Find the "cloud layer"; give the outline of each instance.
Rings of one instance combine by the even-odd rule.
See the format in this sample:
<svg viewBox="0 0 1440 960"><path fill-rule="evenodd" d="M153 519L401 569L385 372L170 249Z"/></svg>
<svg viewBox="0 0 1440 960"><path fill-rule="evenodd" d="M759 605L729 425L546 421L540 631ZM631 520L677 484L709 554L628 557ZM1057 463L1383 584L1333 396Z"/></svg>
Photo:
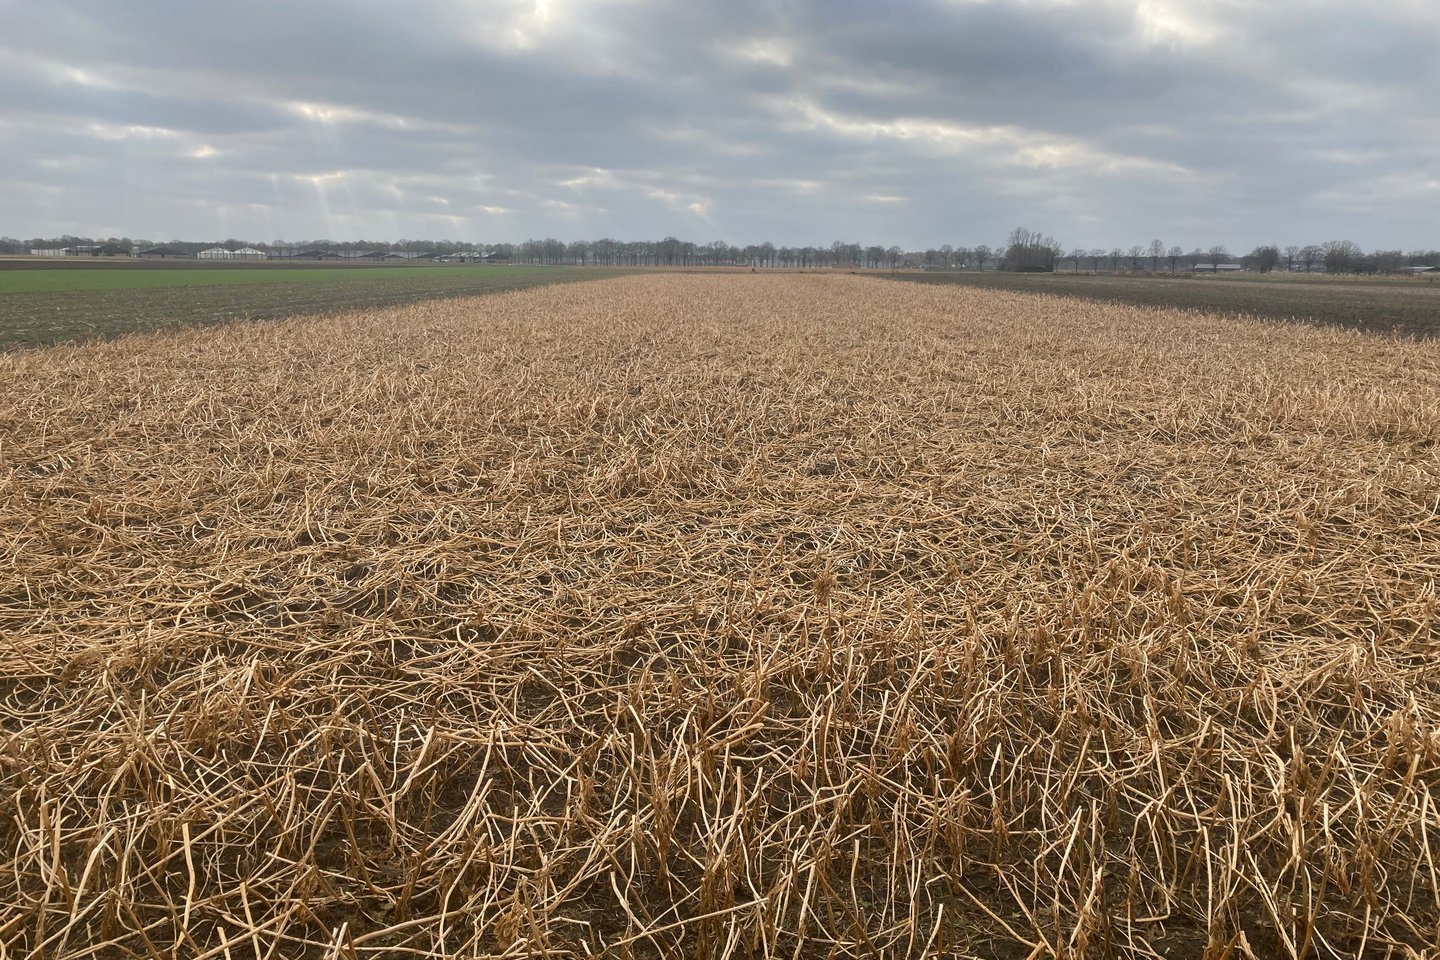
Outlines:
<svg viewBox="0 0 1440 960"><path fill-rule="evenodd" d="M1306 243L1347 236L1367 247L1430 248L1440 243L1440 7L1431 0L1391 0L1359 13L1351 2L1320 0L1301 6L1234 0L993 0L665 3L654 0L414 0L333 4L156 2L137 4L0 0L0 232L18 236L62 234L213 238L444 238L484 241L605 236L821 244L840 238L914 247L998 242L1017 223L1048 232L1068 246L1127 246L1157 237L1180 245Z"/></svg>

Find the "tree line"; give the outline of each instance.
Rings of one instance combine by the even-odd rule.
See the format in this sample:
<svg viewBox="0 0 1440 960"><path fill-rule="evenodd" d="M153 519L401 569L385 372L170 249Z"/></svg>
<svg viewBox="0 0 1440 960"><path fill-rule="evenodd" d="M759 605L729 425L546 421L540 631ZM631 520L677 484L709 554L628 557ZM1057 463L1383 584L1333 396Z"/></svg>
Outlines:
<svg viewBox="0 0 1440 960"><path fill-rule="evenodd" d="M1223 244L1187 252L1180 246L1167 247L1157 239L1148 246L1135 245L1126 250L1119 248L1074 249L1056 260L1062 270L1067 263L1073 270L1087 269L1099 272L1143 272L1218 271L1222 266L1267 274L1280 268L1292 272L1364 273L1373 274L1396 273L1407 267L1440 267L1440 250L1421 250L1379 249L1367 252L1351 241L1332 241L1321 244L1279 246L1261 245L1242 255L1233 255Z"/></svg>
<svg viewBox="0 0 1440 960"><path fill-rule="evenodd" d="M404 252L441 256L459 253L502 254L523 265L696 266L965 270L1001 269L1022 272L1078 271L1171 273L1239 268L1264 273L1282 269L1296 272L1391 273L1417 266L1440 267L1440 250L1363 249L1349 240L1303 245L1261 245L1238 257L1221 244L1190 250L1157 239L1125 248L1066 248L1041 232L1018 227L994 247L984 243L971 246L947 244L922 250L836 240L827 245L790 246L771 243L736 245L721 241L697 243L668 236L660 240L625 241L614 239L563 241L551 238L492 243L413 239L393 241L276 240L269 244L232 238L220 241L167 240L162 245L189 254L217 246L324 250L350 254ZM150 240L121 237L95 238L68 236L28 239L0 238L0 253L23 253L36 249L95 244L145 248L160 245Z"/></svg>

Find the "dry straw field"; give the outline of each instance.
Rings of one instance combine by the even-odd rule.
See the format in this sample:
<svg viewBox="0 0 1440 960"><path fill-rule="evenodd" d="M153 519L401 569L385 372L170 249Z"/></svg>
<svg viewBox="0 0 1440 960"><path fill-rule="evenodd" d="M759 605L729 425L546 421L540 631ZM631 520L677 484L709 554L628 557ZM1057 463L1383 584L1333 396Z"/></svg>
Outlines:
<svg viewBox="0 0 1440 960"><path fill-rule="evenodd" d="M0 955L11 958L807 957L1420 957L1436 947L1440 915L1440 346L1194 314L855 276L636 276L326 318L191 331L0 356Z"/></svg>

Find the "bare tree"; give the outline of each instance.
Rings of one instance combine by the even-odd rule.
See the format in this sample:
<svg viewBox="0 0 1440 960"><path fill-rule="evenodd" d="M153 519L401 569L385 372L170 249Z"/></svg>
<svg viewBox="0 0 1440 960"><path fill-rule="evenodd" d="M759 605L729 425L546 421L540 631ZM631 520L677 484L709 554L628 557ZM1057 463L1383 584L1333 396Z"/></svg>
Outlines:
<svg viewBox="0 0 1440 960"><path fill-rule="evenodd" d="M986 263L994 258L994 253L988 245L981 244L973 248L972 252L975 262L977 268L983 271Z"/></svg>
<svg viewBox="0 0 1440 960"><path fill-rule="evenodd" d="M1158 265L1161 258L1165 256L1166 248L1162 241L1158 239L1153 239L1149 246L1149 254L1151 262L1151 273L1158 272Z"/></svg>
<svg viewBox="0 0 1440 960"><path fill-rule="evenodd" d="M1170 247L1167 253L1167 257L1169 265L1169 272L1173 275L1176 271L1178 262L1185 256L1183 248L1177 245Z"/></svg>
<svg viewBox="0 0 1440 960"><path fill-rule="evenodd" d="M1353 272L1359 269L1361 259L1363 254L1359 246L1348 240L1327 242L1323 247L1323 255L1327 273L1348 272Z"/></svg>
<svg viewBox="0 0 1440 960"><path fill-rule="evenodd" d="M1301 248L1295 245L1290 245L1285 247L1283 252L1287 267L1287 271L1294 271L1295 264L1301 252Z"/></svg>
<svg viewBox="0 0 1440 960"><path fill-rule="evenodd" d="M1094 271L1099 272L1103 270L1103 260L1106 256L1106 251L1102 248L1093 248L1087 253L1092 261L1092 267Z"/></svg>
<svg viewBox="0 0 1440 960"><path fill-rule="evenodd" d="M1262 245L1254 249L1248 256L1250 268L1262 273L1268 273L1272 271L1280 258L1280 251L1275 245Z"/></svg>
<svg viewBox="0 0 1440 960"><path fill-rule="evenodd" d="M1311 272L1313 265L1317 262L1321 261L1324 255L1323 247L1312 244L1303 247L1299 253L1299 257L1305 268L1306 273Z"/></svg>
<svg viewBox="0 0 1440 960"><path fill-rule="evenodd" d="M1052 272L1064 248L1054 239L1039 232L1020 227L1012 231L1008 238L1002 268L1019 272Z"/></svg>
<svg viewBox="0 0 1440 960"><path fill-rule="evenodd" d="M1230 255L1227 248L1223 245L1214 245L1205 253L1205 262L1211 263L1212 272L1218 272L1218 267L1220 263L1229 259Z"/></svg>
<svg viewBox="0 0 1440 960"><path fill-rule="evenodd" d="M1140 261L1145 254L1145 249L1142 245L1136 244L1131 247L1128 252L1128 257L1130 261L1130 266L1131 272L1138 272L1140 268Z"/></svg>
<svg viewBox="0 0 1440 960"><path fill-rule="evenodd" d="M1378 273L1395 273L1399 272L1406 255L1400 250L1375 250L1365 259L1366 269Z"/></svg>

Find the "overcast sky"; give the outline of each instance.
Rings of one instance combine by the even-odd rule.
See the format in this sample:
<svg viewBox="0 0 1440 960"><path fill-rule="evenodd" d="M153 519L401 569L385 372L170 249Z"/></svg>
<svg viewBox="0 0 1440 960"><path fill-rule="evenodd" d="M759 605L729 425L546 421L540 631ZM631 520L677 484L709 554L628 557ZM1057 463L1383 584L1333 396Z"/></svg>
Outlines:
<svg viewBox="0 0 1440 960"><path fill-rule="evenodd" d="M151 239L454 239L481 242L557 237L829 244L834 239L908 247L996 244L1017 224L1048 232L1069 248L1149 243L1250 246L1352 239L1368 249L1440 247L1440 0L1274 2L1270 0L592 0L351 0L347 3L0 0L0 233L13 236L120 235Z"/></svg>

